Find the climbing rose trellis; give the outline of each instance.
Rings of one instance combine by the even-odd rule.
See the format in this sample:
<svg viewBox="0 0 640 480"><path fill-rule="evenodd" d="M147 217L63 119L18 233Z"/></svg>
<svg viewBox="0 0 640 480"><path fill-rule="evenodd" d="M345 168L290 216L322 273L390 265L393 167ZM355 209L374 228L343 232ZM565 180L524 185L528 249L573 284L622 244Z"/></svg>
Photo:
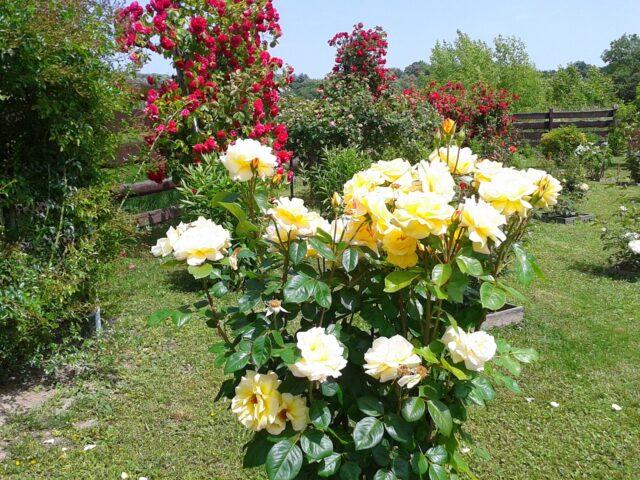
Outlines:
<svg viewBox="0 0 640 480"><path fill-rule="evenodd" d="M479 159L467 148L462 148L454 121L445 121L431 158L412 165L402 159L382 161L355 175L333 199L333 215L329 220L308 209L301 199L284 197L267 201L273 194L274 157L268 148L258 149L249 141L238 142L220 159L242 191L240 200L221 203L237 218L233 234L205 218L170 229L151 251L168 265L185 266L194 278L202 282L205 300L176 310L169 308L153 313L148 322L155 325L170 317L179 326L194 316L203 316L222 340L208 348L228 376L216 398L229 398L232 415L255 435L245 446L244 467L264 465L270 480L319 478L362 479L442 479L475 478L462 452L474 445L465 427L468 406L481 406L495 397L494 385L521 391L514 377L521 374L521 364L536 360L535 350L515 348L479 329L488 311L501 309L509 295L522 299L522 295L501 280L502 269L508 266L520 282L527 286L539 270L534 258L520 244L534 211L555 205L561 187L558 181L543 171L509 169L498 163ZM239 277L246 279L236 300L220 303Z"/></svg>
<svg viewBox="0 0 640 480"><path fill-rule="evenodd" d="M270 0L151 0L145 8L135 1L118 13L120 35L118 41L123 51L129 52L132 60L142 65L152 51L171 60L177 74L157 85L154 78L150 77L144 112L153 130L146 136L147 145L162 158L149 173L150 178L160 182L167 171L179 172L178 165L199 161L205 153L222 152L237 138L250 138L271 145L280 163L285 163L291 155L284 147L288 137L286 127L277 122L280 87L291 81L292 68L282 71L283 61L269 53L269 47L275 46L281 33L278 13Z"/></svg>

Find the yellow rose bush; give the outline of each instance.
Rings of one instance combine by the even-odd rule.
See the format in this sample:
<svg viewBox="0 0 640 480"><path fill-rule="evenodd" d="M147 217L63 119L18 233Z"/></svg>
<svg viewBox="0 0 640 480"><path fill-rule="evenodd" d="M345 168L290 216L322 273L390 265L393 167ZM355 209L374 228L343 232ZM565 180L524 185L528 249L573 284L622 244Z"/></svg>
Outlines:
<svg viewBox="0 0 640 480"><path fill-rule="evenodd" d="M521 391L515 378L521 374L521 362L529 363L538 357L533 349L514 348L481 329L487 312L502 309L508 296L519 298L523 295L502 281L503 271L510 271L526 287L540 271L534 257L520 244L535 210L553 207L561 190L558 181L539 170L520 171L480 158L461 143L465 140L450 121L444 123L431 158L412 164L401 158L378 162L353 176L331 200L332 216L324 218L297 198L280 197L270 169L269 148L238 140L220 160L242 187L240 196L221 192L212 200L237 218L232 232L204 219L170 229L151 251L169 266L184 265L203 285L205 300L179 309L163 309L149 317L152 325L170 317L178 326L199 315L217 332L220 341L208 347L215 365L229 374L216 398L229 400L231 412L254 435L245 447L244 466L264 465L270 480L318 478L361 479L438 479L475 478L460 450L473 442L464 429L468 406L481 406L495 397L495 386ZM219 302L235 285L241 285L238 299L231 302Z"/></svg>

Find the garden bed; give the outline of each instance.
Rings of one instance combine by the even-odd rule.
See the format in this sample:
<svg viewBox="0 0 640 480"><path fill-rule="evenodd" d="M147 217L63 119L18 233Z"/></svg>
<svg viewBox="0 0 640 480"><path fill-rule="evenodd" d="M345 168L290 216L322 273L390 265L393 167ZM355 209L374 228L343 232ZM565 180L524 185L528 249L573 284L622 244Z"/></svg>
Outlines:
<svg viewBox="0 0 640 480"><path fill-rule="evenodd" d="M595 216L592 214L578 214L571 216L551 216L545 217L545 220L549 222L564 224L569 225L567 224L572 224L580 222L588 222L594 220Z"/></svg>
<svg viewBox="0 0 640 480"><path fill-rule="evenodd" d="M503 308L497 311L487 314L485 320L481 326L482 330L487 330L493 328L498 328L522 323L524 316L524 307L510 304L506 304Z"/></svg>

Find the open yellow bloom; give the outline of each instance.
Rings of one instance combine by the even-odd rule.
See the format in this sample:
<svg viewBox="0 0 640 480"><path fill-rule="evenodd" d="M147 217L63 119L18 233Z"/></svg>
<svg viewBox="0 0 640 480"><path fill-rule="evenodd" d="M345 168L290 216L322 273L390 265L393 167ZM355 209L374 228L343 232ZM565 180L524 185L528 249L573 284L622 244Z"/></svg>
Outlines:
<svg viewBox="0 0 640 480"><path fill-rule="evenodd" d="M313 235L317 228L320 216L317 213L311 212L305 207L302 199L296 198L281 197L276 201L274 206L267 211L267 215L271 216L275 224L268 227L266 236L269 240L281 243L303 236Z"/></svg>
<svg viewBox="0 0 640 480"><path fill-rule="evenodd" d="M391 227L391 221L393 217L387 206L390 196L384 194L388 189L381 188L376 190L367 196L364 203L366 206L372 222L372 227L377 234L382 235Z"/></svg>
<svg viewBox="0 0 640 480"><path fill-rule="evenodd" d="M201 265L207 260L216 261L220 260L226 255L227 251L231 244L231 236L229 232L221 226L203 217L199 217L197 220L188 224L183 231L172 245L174 257L179 260L186 260L188 265L195 266Z"/></svg>
<svg viewBox="0 0 640 480"><path fill-rule="evenodd" d="M448 165L450 172L457 175L464 175L472 172L474 168L477 157L468 147L460 148L454 145L446 147L441 147L438 149L433 151L429 157L429 160L443 162Z"/></svg>
<svg viewBox="0 0 640 480"><path fill-rule="evenodd" d="M270 434L276 435L280 434L286 427L286 422L290 421L293 429L297 431L303 430L309 422L309 411L305 397L298 395L293 395L289 393L282 393L280 397L280 409L273 422L265 427Z"/></svg>
<svg viewBox="0 0 640 480"><path fill-rule="evenodd" d="M396 202L396 209L394 212L394 223L402 228L405 233L413 238L420 239L424 238L431 234L434 235L441 235L446 233L447 229L451 222L455 209L446 202L441 196L428 192L411 192L398 198Z"/></svg>
<svg viewBox="0 0 640 480"><path fill-rule="evenodd" d="M263 179L274 175L277 164L277 159L270 148L253 139L237 139L227 150L226 154L220 157L220 161L227 169L232 179L238 181L244 182L250 180L255 175Z"/></svg>
<svg viewBox="0 0 640 480"><path fill-rule="evenodd" d="M537 187L530 178L525 173L512 169L505 168L493 176L492 181L480 183L479 193L483 200L491 204L493 207L506 216L516 213L524 218L532 207L529 201L532 194L536 191Z"/></svg>
<svg viewBox="0 0 640 480"><path fill-rule="evenodd" d="M237 416L239 421L246 427L255 431L259 431L266 428L274 422L278 414L281 410L281 396L278 390L280 381L275 373L260 374L248 369L235 390L235 396L232 400L231 407L232 412Z"/></svg>
<svg viewBox="0 0 640 480"><path fill-rule="evenodd" d="M384 235L382 239L383 248L387 253L387 261L392 264L401 268L408 268L416 265L418 261L418 257L416 253L418 242L415 238L409 236L398 228L393 228Z"/></svg>
<svg viewBox="0 0 640 480"><path fill-rule="evenodd" d="M348 222L343 235L343 241L347 242L351 245L363 246L368 248L377 254L378 254L378 241L377 236L370 222L362 220L357 220L353 219Z"/></svg>
<svg viewBox="0 0 640 480"><path fill-rule="evenodd" d="M416 174L424 192L430 192L442 196L448 202L452 200L455 195L455 182L447 166L441 162L434 162L430 163L426 161L421 161L416 166Z"/></svg>
<svg viewBox="0 0 640 480"><path fill-rule="evenodd" d="M548 208L557 204L558 197L562 188L561 183L555 178L543 170L531 169L531 168L526 171L526 175L533 181L537 188L532 197L535 202L534 207L541 208Z"/></svg>
<svg viewBox="0 0 640 480"><path fill-rule="evenodd" d="M415 354L413 345L406 339L398 334L390 338L380 337L374 340L372 345L365 354L364 358L366 362L364 365L365 373L377 379L382 383L394 380L400 376L402 367L414 368L421 364L421 360L419 356Z"/></svg>
<svg viewBox="0 0 640 480"><path fill-rule="evenodd" d="M368 169L364 171L356 173L350 180L346 182L343 188L343 199L345 206L345 212L355 216L363 216L366 212L366 206L362 203L369 193L373 191L385 182L381 174Z"/></svg>
<svg viewBox="0 0 640 480"><path fill-rule="evenodd" d="M379 161L371 165L370 170L379 174L388 182L394 182L411 172L411 164L407 161L398 157L396 159L387 161Z"/></svg>
<svg viewBox="0 0 640 480"><path fill-rule="evenodd" d="M506 224L506 218L492 206L481 199L467 198L462 208L460 219L460 226L467 228L468 237L472 241L474 250L481 253L489 254L488 241L492 240L496 246L506 239L506 235L499 227Z"/></svg>
<svg viewBox="0 0 640 480"><path fill-rule="evenodd" d="M486 159L476 163L474 173L474 179L477 185L478 184L491 181L493 177L503 169L503 162L492 161Z"/></svg>

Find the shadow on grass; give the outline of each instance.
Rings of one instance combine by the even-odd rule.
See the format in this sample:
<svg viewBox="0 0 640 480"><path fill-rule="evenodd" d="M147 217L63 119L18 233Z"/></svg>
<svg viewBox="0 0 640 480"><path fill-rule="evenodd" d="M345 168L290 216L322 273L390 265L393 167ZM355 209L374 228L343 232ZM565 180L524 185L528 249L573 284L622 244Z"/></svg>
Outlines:
<svg viewBox="0 0 640 480"><path fill-rule="evenodd" d="M614 280L625 281L631 283L638 283L640 280L640 273L624 267L622 266L594 265L586 262L578 261L569 266L569 269L590 275L596 277L605 277Z"/></svg>
<svg viewBox="0 0 640 480"><path fill-rule="evenodd" d="M176 270L166 270L166 277L168 281L177 292L188 293L200 292L202 289L202 283L194 279L192 275L185 269L180 269Z"/></svg>

